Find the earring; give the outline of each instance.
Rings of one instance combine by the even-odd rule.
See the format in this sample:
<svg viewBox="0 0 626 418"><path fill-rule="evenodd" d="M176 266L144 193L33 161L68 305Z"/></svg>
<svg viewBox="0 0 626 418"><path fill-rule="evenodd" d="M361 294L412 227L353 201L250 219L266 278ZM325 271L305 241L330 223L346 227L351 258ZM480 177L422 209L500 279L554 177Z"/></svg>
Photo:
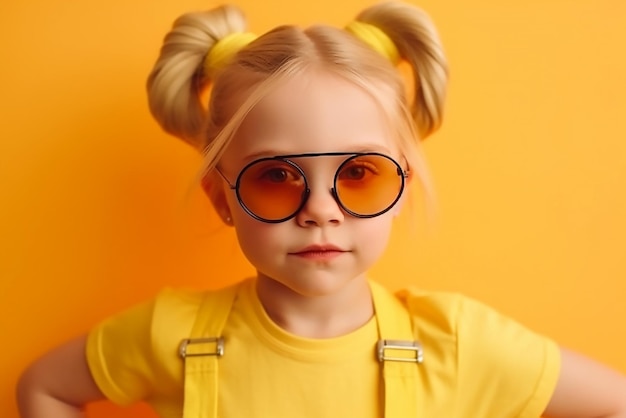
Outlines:
<svg viewBox="0 0 626 418"><path fill-rule="evenodd" d="M232 224L232 218L229 216L228 215L225 219L225 223L229 225Z"/></svg>

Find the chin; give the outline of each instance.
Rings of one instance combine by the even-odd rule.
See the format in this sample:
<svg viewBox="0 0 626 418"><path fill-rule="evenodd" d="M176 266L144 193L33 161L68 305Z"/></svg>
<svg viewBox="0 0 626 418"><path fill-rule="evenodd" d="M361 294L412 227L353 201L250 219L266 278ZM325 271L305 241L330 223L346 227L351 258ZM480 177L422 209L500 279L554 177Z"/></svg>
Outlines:
<svg viewBox="0 0 626 418"><path fill-rule="evenodd" d="M339 294L355 285L359 282L365 280L363 275L358 275L350 277L344 277L328 272L320 272L316 274L297 275L292 276L288 279L273 279L268 276L263 276L268 280L275 282L275 286L282 288L287 291L308 298L332 296Z"/></svg>

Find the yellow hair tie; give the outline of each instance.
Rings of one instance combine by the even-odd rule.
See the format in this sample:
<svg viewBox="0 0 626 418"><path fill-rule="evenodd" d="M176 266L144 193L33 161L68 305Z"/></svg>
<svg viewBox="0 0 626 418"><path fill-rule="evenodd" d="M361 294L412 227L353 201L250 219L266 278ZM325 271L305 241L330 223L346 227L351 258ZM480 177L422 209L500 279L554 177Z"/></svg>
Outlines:
<svg viewBox="0 0 626 418"><path fill-rule="evenodd" d="M400 54L396 46L389 36L376 26L366 23L357 21L353 21L347 25L345 29L369 45L375 50L390 60L393 64L397 64L400 60Z"/></svg>
<svg viewBox="0 0 626 418"><path fill-rule="evenodd" d="M233 33L219 40L211 49L206 56L203 69L205 75L211 75L217 70L224 67L237 52L257 38L255 34L247 32L243 33Z"/></svg>

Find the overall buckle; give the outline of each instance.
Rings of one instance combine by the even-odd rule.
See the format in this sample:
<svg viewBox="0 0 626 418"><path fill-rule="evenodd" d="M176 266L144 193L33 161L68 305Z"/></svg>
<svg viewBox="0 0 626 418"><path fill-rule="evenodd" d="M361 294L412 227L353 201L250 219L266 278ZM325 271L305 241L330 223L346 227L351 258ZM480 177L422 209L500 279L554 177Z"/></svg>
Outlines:
<svg viewBox="0 0 626 418"><path fill-rule="evenodd" d="M180 344L178 352L183 359L187 357L212 356L220 357L224 355L224 339L221 337L211 337L208 338L183 339Z"/></svg>
<svg viewBox="0 0 626 418"><path fill-rule="evenodd" d="M380 362L389 361L422 363L424 355L422 346L418 341L396 340L379 340L377 344L377 357ZM401 356L399 352L408 352L406 356ZM396 354L392 355L395 350Z"/></svg>

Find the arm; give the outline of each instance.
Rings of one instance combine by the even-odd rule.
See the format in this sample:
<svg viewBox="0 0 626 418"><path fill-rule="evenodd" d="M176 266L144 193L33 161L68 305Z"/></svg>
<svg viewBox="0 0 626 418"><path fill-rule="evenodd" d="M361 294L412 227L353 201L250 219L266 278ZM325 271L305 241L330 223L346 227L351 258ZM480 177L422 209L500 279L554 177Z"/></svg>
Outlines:
<svg viewBox="0 0 626 418"><path fill-rule="evenodd" d="M82 406L89 402L105 398L95 383L88 368L85 352L86 337L82 336L66 343L49 352L32 364L21 376L17 386L17 401L21 418L75 418L82 417Z"/></svg>
<svg viewBox="0 0 626 418"><path fill-rule="evenodd" d="M561 350L562 363L561 370L555 391L545 411L546 416L554 418L626 418L626 377L578 354L562 349Z"/></svg>

